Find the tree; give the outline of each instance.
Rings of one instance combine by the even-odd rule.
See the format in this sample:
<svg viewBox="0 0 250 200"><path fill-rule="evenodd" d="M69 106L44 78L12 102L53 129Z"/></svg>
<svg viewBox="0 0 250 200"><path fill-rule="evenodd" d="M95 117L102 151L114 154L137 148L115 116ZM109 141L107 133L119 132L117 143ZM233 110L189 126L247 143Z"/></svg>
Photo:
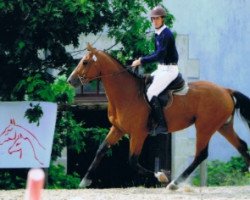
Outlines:
<svg viewBox="0 0 250 200"><path fill-rule="evenodd" d="M161 2L161 0L64 0L57 1L51 0L0 0L0 100L21 100L50 101L60 103L69 103L73 101L74 93L66 82L65 74L73 69L69 68L75 65L73 57L66 51L65 46L71 44L76 47L80 44L78 39L80 34L99 34L100 32L107 31L108 36L114 38L116 44L120 43L121 49L111 52L115 57L125 64L126 61L140 56L147 53L154 47L150 37L146 37L145 32L148 31L151 25L147 13L147 9L150 9ZM60 155L61 149L66 145L66 140L75 141L76 136L82 133L81 124L75 123L72 115L61 110L57 118L55 142L59 146L53 145L54 159ZM64 78L55 79L47 70L50 69L60 69L60 74L64 74ZM75 134L68 134L63 125L63 121L70 121L73 126L68 131ZM174 19L172 15L168 13L167 20L167 24L171 27ZM39 123L39 116L28 116L29 120ZM34 105L34 109L40 108ZM30 113L38 113L34 111Z"/></svg>
<svg viewBox="0 0 250 200"><path fill-rule="evenodd" d="M0 0L0 66L1 70L0 77L0 99L4 100L19 99L23 99L25 91L21 90L13 96L13 90L18 82L37 73L41 74L44 79L49 82L53 81L53 77L47 73L48 68L53 68L60 69L61 73L65 73L74 62L73 58L65 49L66 45L72 44L76 47L79 43L78 38L81 33L87 35L91 33L96 34L103 31L108 26L108 36L114 38L116 42L122 44L122 49L113 53L119 60L123 61L140 56L148 52L152 47L152 43L148 42L150 39L145 36L145 32L150 28L150 22L146 16L147 10L160 3L162 0L72 0L63 0L59 1L47 0ZM167 23L171 27L173 20L173 16L169 13Z"/></svg>
<svg viewBox="0 0 250 200"><path fill-rule="evenodd" d="M65 46L72 44L77 47L79 43L78 39L80 34L99 34L104 31L107 31L109 37L114 38L116 44L121 44L121 49L110 52L118 59L124 63L128 60L138 57L149 52L153 47L150 37L146 37L145 32L149 30L150 24L147 15L147 10L162 2L162 0L61 0L57 1L51 0L0 0L0 100L20 100L53 101L59 104L72 102L74 94L73 90L66 82L66 77L75 65L75 61L70 53L66 51ZM91 130L84 129L82 123L77 123L74 118L70 110L61 109L58 113L52 155L53 160L60 156L62 148L69 142L74 143L73 148L79 152L84 148L85 144L84 138L89 137L95 133L103 137L107 130L102 129L98 129L102 134L95 130L90 134ZM39 123L39 116L33 116L29 114L36 113L40 109L38 105L34 105L34 109L27 112L29 120ZM60 70L60 77L53 77L47 70L51 68ZM172 15L168 13L167 20L167 25L171 27L174 19ZM4 177L3 178L13 183L12 179Z"/></svg>

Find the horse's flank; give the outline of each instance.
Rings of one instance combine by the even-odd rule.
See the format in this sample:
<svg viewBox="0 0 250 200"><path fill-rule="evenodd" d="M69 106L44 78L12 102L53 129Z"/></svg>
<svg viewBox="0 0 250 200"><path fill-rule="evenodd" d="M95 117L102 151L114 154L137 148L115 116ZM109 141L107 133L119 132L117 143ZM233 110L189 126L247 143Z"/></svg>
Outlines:
<svg viewBox="0 0 250 200"><path fill-rule="evenodd" d="M213 118L216 122L220 117L221 123L217 125L215 129L217 129L233 114L234 108L234 103L232 97L232 90L226 89L218 86L210 82L204 81L198 81L187 84L189 85L189 92L184 96L174 95L173 102L172 106L165 108L165 113L169 128L169 132L174 132L186 128L194 123L198 117L202 122L202 124L209 123L207 124L213 123ZM223 109L223 113L217 111ZM222 104L223 101L228 103Z"/></svg>

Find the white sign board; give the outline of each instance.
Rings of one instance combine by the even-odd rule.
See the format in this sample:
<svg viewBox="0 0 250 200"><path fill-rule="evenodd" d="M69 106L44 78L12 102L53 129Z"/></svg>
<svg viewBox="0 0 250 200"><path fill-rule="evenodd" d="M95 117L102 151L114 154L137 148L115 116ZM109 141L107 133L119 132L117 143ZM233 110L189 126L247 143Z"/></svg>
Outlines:
<svg viewBox="0 0 250 200"><path fill-rule="evenodd" d="M54 135L56 118L57 110L57 104L48 102L26 102L0 102L0 168L48 168L50 163L53 139ZM27 117L25 117L25 112L32 107L30 104L31 103L35 105L39 104L42 109L43 114L40 118L39 123L30 123Z"/></svg>

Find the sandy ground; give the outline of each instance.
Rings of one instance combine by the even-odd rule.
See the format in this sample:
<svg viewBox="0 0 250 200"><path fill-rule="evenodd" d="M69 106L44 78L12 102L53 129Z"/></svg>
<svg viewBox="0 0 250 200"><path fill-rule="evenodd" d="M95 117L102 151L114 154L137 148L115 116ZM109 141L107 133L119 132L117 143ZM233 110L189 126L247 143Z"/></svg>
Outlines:
<svg viewBox="0 0 250 200"><path fill-rule="evenodd" d="M104 189L92 189L70 190L42 190L42 200L216 200L226 200L230 199L239 200L250 200L250 186L232 187L204 187L200 188L198 187L184 186L176 191L170 191L165 188L149 188L151 189L141 187L133 188ZM6 191L0 190L0 200L23 200L24 196L25 190L10 190Z"/></svg>

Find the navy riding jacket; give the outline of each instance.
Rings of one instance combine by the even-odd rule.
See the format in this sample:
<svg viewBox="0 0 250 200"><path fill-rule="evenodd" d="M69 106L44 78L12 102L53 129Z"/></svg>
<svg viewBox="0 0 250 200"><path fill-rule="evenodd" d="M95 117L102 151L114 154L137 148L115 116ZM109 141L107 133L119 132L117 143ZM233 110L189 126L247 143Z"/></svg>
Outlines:
<svg viewBox="0 0 250 200"><path fill-rule="evenodd" d="M155 52L152 53L152 54L145 56L141 58L141 65L154 62L158 62L160 64L166 64L164 65L173 64L177 64L178 62L178 54L175 43L175 39L174 36L170 30L166 27L159 35L157 34L155 34Z"/></svg>

